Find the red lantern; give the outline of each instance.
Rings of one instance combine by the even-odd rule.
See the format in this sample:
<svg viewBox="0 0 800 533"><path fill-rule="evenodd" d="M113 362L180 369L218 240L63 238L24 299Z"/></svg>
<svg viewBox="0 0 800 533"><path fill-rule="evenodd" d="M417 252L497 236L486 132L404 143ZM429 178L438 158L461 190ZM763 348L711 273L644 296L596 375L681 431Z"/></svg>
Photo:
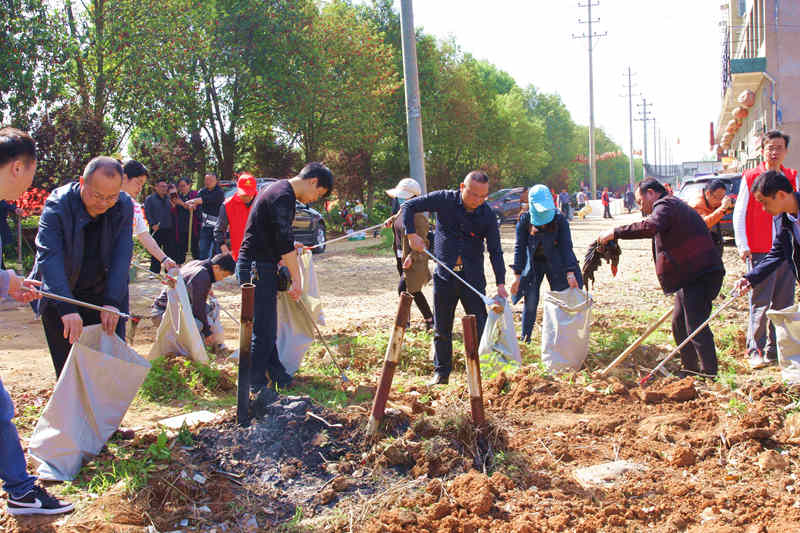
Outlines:
<svg viewBox="0 0 800 533"><path fill-rule="evenodd" d="M747 108L746 107L738 106L740 107L736 107L733 111L733 116L737 119L742 120L748 116L749 112Z"/></svg>
<svg viewBox="0 0 800 533"><path fill-rule="evenodd" d="M751 90L747 89L738 95L737 101L743 106L747 108L752 107L755 102L755 93Z"/></svg>

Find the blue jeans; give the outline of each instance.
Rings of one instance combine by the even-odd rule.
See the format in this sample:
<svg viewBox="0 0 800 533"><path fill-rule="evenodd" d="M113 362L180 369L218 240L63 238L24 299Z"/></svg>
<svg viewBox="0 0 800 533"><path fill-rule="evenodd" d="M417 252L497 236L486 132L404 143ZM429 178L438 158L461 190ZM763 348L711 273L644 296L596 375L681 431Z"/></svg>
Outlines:
<svg viewBox="0 0 800 533"><path fill-rule="evenodd" d="M433 291L434 301L434 343L435 347L434 366L436 372L445 375L449 375L452 368L452 334L455 309L460 300L466 314L472 314L476 316L478 338L480 339L487 319L487 313L484 301L457 279L451 276L449 280L445 280L436 272L433 277L434 285ZM485 281L477 279L472 279L468 276L463 276L471 285L481 292L485 292Z"/></svg>
<svg viewBox="0 0 800 533"><path fill-rule="evenodd" d="M267 373L273 381L287 373L279 360L276 342L277 334L277 271L275 263L256 262L257 278L254 282L255 286L253 333L251 345L251 352L252 362L250 380L251 388L257 389L268 384ZM237 278L241 284L251 282L252 276L252 262L244 261L240 256L236 269Z"/></svg>
<svg viewBox="0 0 800 533"><path fill-rule="evenodd" d="M550 268L550 264L546 261L534 261L532 267L533 273L531 276L530 282L524 294L524 304L522 316L522 342L529 342L536 319L538 305L540 298L540 291L541 283L546 275L551 291L562 291L570 287L566 279L566 272L554 271ZM582 280L579 274L576 277L578 282L578 286L582 288Z"/></svg>
<svg viewBox="0 0 800 533"><path fill-rule="evenodd" d="M213 238L213 228L207 227L201 227L197 239L197 247L199 256L195 259L209 259L219 252Z"/></svg>
<svg viewBox="0 0 800 533"><path fill-rule="evenodd" d="M10 396L0 380L0 479L4 481L3 489L13 498L20 498L33 488L37 478L29 475L26 469L26 462L15 425L11 421L14 416L14 407Z"/></svg>

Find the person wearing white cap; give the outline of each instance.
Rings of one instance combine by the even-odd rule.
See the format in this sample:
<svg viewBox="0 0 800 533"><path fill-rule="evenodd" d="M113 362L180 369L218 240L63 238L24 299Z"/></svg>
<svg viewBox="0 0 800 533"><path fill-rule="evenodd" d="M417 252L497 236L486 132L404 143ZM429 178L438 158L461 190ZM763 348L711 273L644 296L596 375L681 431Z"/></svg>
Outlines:
<svg viewBox="0 0 800 533"><path fill-rule="evenodd" d="M387 195L397 200L401 210L386 221L386 227L392 227L394 237L393 248L399 274L401 278L398 287L398 294L407 291L412 295L425 321L426 330L433 329L433 313L421 288L431 279L428 263L428 258L425 254L412 250L409 244L402 216L398 216L402 211L402 204L407 200L418 196L422 193L418 182L410 178L404 178L395 187L386 191ZM427 248L429 244L427 239L429 224L427 217L424 213L416 213L414 217L416 231L421 235Z"/></svg>
<svg viewBox="0 0 800 533"><path fill-rule="evenodd" d="M521 215L516 227L516 239L512 269L515 275L515 280L511 286L512 302L517 303L520 299L525 298L522 317L522 331L521 340L529 343L536 318L541 283L546 275L551 290L558 291L570 288L582 288L582 280L580 266L574 253L569 225L565 215L557 210L551 193L545 185L537 184L530 188L528 195L529 210Z"/></svg>

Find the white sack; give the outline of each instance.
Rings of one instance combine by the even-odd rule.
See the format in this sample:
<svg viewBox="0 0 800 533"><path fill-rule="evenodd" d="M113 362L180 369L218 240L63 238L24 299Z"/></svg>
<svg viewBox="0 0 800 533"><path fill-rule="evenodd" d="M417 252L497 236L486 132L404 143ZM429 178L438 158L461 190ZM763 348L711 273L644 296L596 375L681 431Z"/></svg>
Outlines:
<svg viewBox="0 0 800 533"><path fill-rule="evenodd" d="M207 363L208 359L203 340L194 318L190 300L182 276L175 269L169 274L176 279L175 287L167 290L167 306L157 331L156 339L148 355L148 359L152 360L167 354L177 354L189 357L196 362Z"/></svg>
<svg viewBox="0 0 800 533"><path fill-rule="evenodd" d="M211 336L216 344L225 343L224 330L220 320L220 305L218 301L215 297L209 297L206 306L206 312L207 318L211 332ZM195 319L196 326L200 332L202 325L199 320Z"/></svg>
<svg viewBox="0 0 800 533"><path fill-rule="evenodd" d="M310 322L301 308L299 303L292 300L286 291L279 291L277 297L277 321L278 325L276 342L279 358L287 373L293 376L300 367L303 357L315 338L315 326ZM324 325L324 318L321 301L319 297L319 287L311 253L302 253L299 258L299 262L303 287L301 299L317 324Z"/></svg>
<svg viewBox="0 0 800 533"><path fill-rule="evenodd" d="M482 373L491 372L501 370L504 365L513 364L521 365L521 355L514 325L511 307L508 301L502 301L503 309L502 314L497 313L488 308L488 316L480 342L478 352L480 357Z"/></svg>
<svg viewBox="0 0 800 533"><path fill-rule="evenodd" d="M781 371L781 379L791 385L800 383L800 303L780 310L767 310L767 315L775 327L778 352L778 360Z"/></svg>
<svg viewBox="0 0 800 533"><path fill-rule="evenodd" d="M42 479L65 481L74 479L81 467L85 457L98 454L107 440L118 427L150 368L150 364L118 337L104 334L100 325L92 325L84 328L78 342L73 345L54 391L35 428L29 444L29 453L41 462L38 473Z"/></svg>
<svg viewBox="0 0 800 533"><path fill-rule="evenodd" d="M570 288L562 291L547 291L542 299L543 309L541 357L547 368L554 371L579 370L583 364L588 354L592 299L583 291L576 288Z"/></svg>

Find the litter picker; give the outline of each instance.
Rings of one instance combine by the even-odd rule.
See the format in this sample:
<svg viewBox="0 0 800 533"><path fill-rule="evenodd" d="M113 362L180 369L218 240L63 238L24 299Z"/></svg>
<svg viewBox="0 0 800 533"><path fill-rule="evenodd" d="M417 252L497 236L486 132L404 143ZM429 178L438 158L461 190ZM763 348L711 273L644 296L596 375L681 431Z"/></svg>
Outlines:
<svg viewBox="0 0 800 533"><path fill-rule="evenodd" d="M102 312L109 312L117 315L122 318L131 319L131 315L92 304L78 300L62 296L23 286L22 289L27 291L34 292L42 295L43 297L68 303L78 306Z"/></svg>
<svg viewBox="0 0 800 533"><path fill-rule="evenodd" d="M452 275L460 281L468 288L472 290L477 295L478 295L485 304L490 307L493 312L500 314L503 312L503 305L483 294L468 283L445 264L428 250L424 249L425 253L436 262Z"/></svg>
<svg viewBox="0 0 800 533"><path fill-rule="evenodd" d="M219 308L220 309L232 320L238 325L240 325L240 322L224 307L217 300L217 304Z"/></svg>
<svg viewBox="0 0 800 533"><path fill-rule="evenodd" d="M656 372L660 370L665 364L689 342L719 314L739 297L744 292L734 291L726 302L719 306L717 310L711 314L712 315L697 328L678 346L655 367L652 371L639 381L640 386L644 386L648 381L652 379Z"/></svg>
<svg viewBox="0 0 800 533"><path fill-rule="evenodd" d="M188 254L191 250L192 235L193 225L193 209L189 209L188 235L187 252Z"/></svg>
<svg viewBox="0 0 800 533"><path fill-rule="evenodd" d="M332 351L322 335L313 317L302 299L298 299L297 302L307 318L313 326L321 342L322 342L334 364L340 372L340 378L343 384L349 381L349 380L338 363L332 352Z"/></svg>
<svg viewBox="0 0 800 533"><path fill-rule="evenodd" d="M600 372L600 376L604 376L623 361L640 345L673 313L673 309L668 309L654 322L646 329L646 331L631 344L611 363L605 369Z"/></svg>
<svg viewBox="0 0 800 533"><path fill-rule="evenodd" d="M381 223L365 228L359 230L355 230L351 233L332 239L310 246L304 247L304 249L309 250L319 247L324 246L328 244L346 239L355 234L379 228L384 226L384 223Z"/></svg>

